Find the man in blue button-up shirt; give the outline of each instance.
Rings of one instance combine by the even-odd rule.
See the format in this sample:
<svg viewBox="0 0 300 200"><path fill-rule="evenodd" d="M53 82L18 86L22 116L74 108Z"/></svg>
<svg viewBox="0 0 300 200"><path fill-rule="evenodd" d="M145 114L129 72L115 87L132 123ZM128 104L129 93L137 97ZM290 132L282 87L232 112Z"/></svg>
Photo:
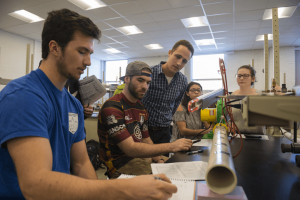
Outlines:
<svg viewBox="0 0 300 200"><path fill-rule="evenodd" d="M146 94L142 100L142 102L148 110L149 114L149 134L154 144L165 143L170 143L170 126L172 119L172 117L176 111L182 99L188 83L187 78L180 71L191 58L194 52L193 46L187 40L181 40L176 42L172 49L168 53L169 58L167 62L162 62L152 67L153 75L152 81Z"/></svg>

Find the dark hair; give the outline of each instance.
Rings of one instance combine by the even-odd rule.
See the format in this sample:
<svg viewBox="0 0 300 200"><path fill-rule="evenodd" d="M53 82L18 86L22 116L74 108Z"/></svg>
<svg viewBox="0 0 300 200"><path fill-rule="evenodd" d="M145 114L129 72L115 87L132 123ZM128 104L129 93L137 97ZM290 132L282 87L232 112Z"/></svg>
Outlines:
<svg viewBox="0 0 300 200"><path fill-rule="evenodd" d="M185 91L183 99L181 103L181 104L187 111L187 106L188 102L192 99L185 93L187 92L188 92L191 87L192 86L196 84L196 85L200 86L202 92L202 88L201 84L200 84L196 82L190 82L187 87L186 90L186 92Z"/></svg>
<svg viewBox="0 0 300 200"><path fill-rule="evenodd" d="M256 72L253 67L252 67L249 65L244 65L240 67L239 67L237 71L237 74L239 70L245 68L243 69L247 69L251 71L250 72L251 77L255 77L256 73ZM254 83L255 82L251 82L251 87Z"/></svg>
<svg viewBox="0 0 300 200"><path fill-rule="evenodd" d="M64 51L65 46L72 40L75 32L79 30L82 34L90 36L99 41L99 39L101 36L101 32L97 26L88 18L80 15L77 13L67 9L60 9L62 10L57 10L49 12L46 20L45 21L42 33L42 58L45 59L48 57L49 51L49 42L52 40L56 41L58 45L62 48L62 51Z"/></svg>
<svg viewBox="0 0 300 200"><path fill-rule="evenodd" d="M185 40L180 40L176 42L172 48L173 53L180 45L182 45L188 48L191 53L192 53L191 57L192 57L194 53L194 49L192 45L189 41Z"/></svg>

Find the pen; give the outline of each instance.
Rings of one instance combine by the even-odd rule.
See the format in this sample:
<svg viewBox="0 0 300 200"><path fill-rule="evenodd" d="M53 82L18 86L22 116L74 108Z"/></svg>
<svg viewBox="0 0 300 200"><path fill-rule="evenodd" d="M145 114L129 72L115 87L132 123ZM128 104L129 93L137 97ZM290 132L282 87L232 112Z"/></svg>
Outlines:
<svg viewBox="0 0 300 200"><path fill-rule="evenodd" d="M153 176L154 178L154 179L163 181L163 179L161 179L161 178L157 176Z"/></svg>
<svg viewBox="0 0 300 200"><path fill-rule="evenodd" d="M193 144L198 142L202 140L200 139L198 140L193 141Z"/></svg>
<svg viewBox="0 0 300 200"><path fill-rule="evenodd" d="M188 155L199 153L202 153L204 151L202 150L196 150L198 151L193 151L185 153Z"/></svg>

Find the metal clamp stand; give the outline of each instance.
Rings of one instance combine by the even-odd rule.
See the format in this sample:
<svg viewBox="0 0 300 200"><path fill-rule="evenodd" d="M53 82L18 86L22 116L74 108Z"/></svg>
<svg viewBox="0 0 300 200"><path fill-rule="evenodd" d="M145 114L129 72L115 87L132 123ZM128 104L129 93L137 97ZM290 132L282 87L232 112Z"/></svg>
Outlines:
<svg viewBox="0 0 300 200"><path fill-rule="evenodd" d="M300 153L300 144L298 143L297 142L297 122L294 122L294 143L288 144L286 144L282 143L281 145L281 149L282 153L289 152L296 153ZM300 155L296 155L295 160L297 168L298 167L300 167Z"/></svg>

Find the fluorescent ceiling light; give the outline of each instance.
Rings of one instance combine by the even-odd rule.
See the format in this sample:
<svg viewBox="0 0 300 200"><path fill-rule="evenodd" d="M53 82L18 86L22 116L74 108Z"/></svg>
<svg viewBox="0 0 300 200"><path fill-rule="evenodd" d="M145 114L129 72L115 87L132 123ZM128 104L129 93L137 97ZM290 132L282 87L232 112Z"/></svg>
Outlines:
<svg viewBox="0 0 300 200"><path fill-rule="evenodd" d="M297 6L293 6L291 7L282 7L278 8L278 18L286 18L291 17L295 10L296 10ZM272 9L266 9L263 16L263 20L267 20L272 19Z"/></svg>
<svg viewBox="0 0 300 200"><path fill-rule="evenodd" d="M134 25L131 26L127 26L118 28L119 31L127 35L130 35L144 33Z"/></svg>
<svg viewBox="0 0 300 200"><path fill-rule="evenodd" d="M206 17L204 16L200 17L196 17L181 19L182 22L186 28L197 27L204 26L208 26L208 21Z"/></svg>
<svg viewBox="0 0 300 200"><path fill-rule="evenodd" d="M36 15L25 10L20 10L7 14L9 15L16 18L26 22L28 23L32 23L44 20L44 19Z"/></svg>
<svg viewBox="0 0 300 200"><path fill-rule="evenodd" d="M113 48L107 48L109 49L104 49L104 51L106 51L108 53L120 53L122 52L118 50Z"/></svg>
<svg viewBox="0 0 300 200"><path fill-rule="evenodd" d="M264 35L257 35L256 40L257 41L264 41ZM273 34L268 34L268 40L273 40Z"/></svg>
<svg viewBox="0 0 300 200"><path fill-rule="evenodd" d="M163 47L159 44L151 44L147 45L144 45L145 47L151 50L158 49L163 49Z"/></svg>
<svg viewBox="0 0 300 200"><path fill-rule="evenodd" d="M95 9L101 7L107 6L106 4L99 0L67 0L70 2L74 4L84 10L88 10Z"/></svg>
<svg viewBox="0 0 300 200"><path fill-rule="evenodd" d="M206 39L202 40L195 40L195 41L198 46L205 45L214 45L215 43L214 39Z"/></svg>

